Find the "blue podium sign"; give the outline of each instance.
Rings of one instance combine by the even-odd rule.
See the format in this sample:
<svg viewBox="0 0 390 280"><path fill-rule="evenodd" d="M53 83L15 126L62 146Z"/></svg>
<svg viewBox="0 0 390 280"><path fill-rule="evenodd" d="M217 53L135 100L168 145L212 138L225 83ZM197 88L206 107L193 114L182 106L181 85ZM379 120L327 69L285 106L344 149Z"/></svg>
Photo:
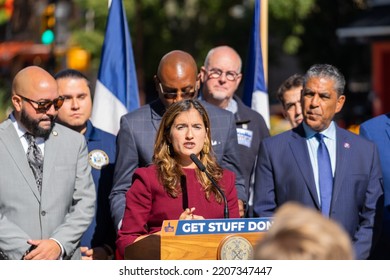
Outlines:
<svg viewBox="0 0 390 280"><path fill-rule="evenodd" d="M161 234L170 236L189 235L216 234L243 233L267 232L272 225L272 218L249 218L247 219L219 219L197 220L168 220L164 221L162 228Z"/></svg>

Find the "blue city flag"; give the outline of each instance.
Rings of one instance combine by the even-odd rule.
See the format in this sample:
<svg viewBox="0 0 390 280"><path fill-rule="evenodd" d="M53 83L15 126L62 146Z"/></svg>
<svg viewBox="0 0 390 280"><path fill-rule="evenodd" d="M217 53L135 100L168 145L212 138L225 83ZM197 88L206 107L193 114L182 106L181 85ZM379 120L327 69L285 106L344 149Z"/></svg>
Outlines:
<svg viewBox="0 0 390 280"><path fill-rule="evenodd" d="M261 23L260 19L261 11L261 0L255 0L255 7L252 27L250 35L249 50L245 72L244 83L243 102L248 106L262 115L269 129L270 127L269 98L268 99L267 87L264 72L264 64L262 55L261 38L261 31L260 27Z"/></svg>
<svg viewBox="0 0 390 280"><path fill-rule="evenodd" d="M93 125L105 131L116 135L119 130L121 116L135 109L139 108L140 104L139 99L138 86L130 33L122 0L112 0L108 16L106 27L106 32L103 45L101 59L95 91L91 120Z"/></svg>

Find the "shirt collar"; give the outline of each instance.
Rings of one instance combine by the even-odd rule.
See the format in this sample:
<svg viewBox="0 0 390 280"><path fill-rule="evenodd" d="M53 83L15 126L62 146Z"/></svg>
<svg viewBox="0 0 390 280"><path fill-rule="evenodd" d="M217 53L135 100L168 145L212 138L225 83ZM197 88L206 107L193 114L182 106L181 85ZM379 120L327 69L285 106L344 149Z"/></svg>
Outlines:
<svg viewBox="0 0 390 280"><path fill-rule="evenodd" d="M225 109L233 113L234 115L238 110L238 106L236 101L232 98L231 98L229 102L227 107Z"/></svg>
<svg viewBox="0 0 390 280"><path fill-rule="evenodd" d="M231 98L229 102L227 107L224 109L230 111L231 113L236 114L238 110L238 106L237 101L232 98ZM199 92L198 99L201 100L205 101L203 94L200 90Z"/></svg>
<svg viewBox="0 0 390 280"><path fill-rule="evenodd" d="M15 129L17 133L19 138L25 137L23 135L27 133L27 131L23 125L19 122L16 119L13 113L11 113L10 116L10 118ZM37 144L42 143L45 141L43 137L36 137L36 140Z"/></svg>
<svg viewBox="0 0 390 280"><path fill-rule="evenodd" d="M336 130L335 125L333 120L328 127L324 130L319 133L323 134L326 138L332 139L330 140L335 140L336 136ZM304 122L302 122L306 137L308 139L312 138L317 132L312 129Z"/></svg>
<svg viewBox="0 0 390 280"><path fill-rule="evenodd" d="M87 123L87 128L84 134L86 140L89 141L99 140L99 136L95 128L90 120L88 120Z"/></svg>
<svg viewBox="0 0 390 280"><path fill-rule="evenodd" d="M24 135L27 131L24 127L24 126L19 123L16 119L13 113L11 113L10 116L10 118L15 129L19 137L20 138L24 136Z"/></svg>

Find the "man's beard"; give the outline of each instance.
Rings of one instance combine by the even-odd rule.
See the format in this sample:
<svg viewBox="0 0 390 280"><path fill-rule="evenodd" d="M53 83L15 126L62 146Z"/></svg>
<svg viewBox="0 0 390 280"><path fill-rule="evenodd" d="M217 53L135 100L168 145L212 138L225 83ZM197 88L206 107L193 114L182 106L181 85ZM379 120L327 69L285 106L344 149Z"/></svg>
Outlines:
<svg viewBox="0 0 390 280"><path fill-rule="evenodd" d="M50 115L47 115L39 120L35 120L29 117L25 110L21 110L21 117L20 121L30 133L36 137L43 137L41 138L47 139L49 136L54 126L54 116ZM46 119L50 119L51 123L50 128L46 129L43 128L39 126L39 123L44 120L48 120Z"/></svg>

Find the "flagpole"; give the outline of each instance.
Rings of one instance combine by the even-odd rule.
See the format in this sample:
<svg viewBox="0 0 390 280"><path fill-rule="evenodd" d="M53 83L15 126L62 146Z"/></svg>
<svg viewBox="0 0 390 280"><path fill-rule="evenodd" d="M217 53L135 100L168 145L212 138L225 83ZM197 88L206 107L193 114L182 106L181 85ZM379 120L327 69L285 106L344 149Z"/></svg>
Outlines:
<svg viewBox="0 0 390 280"><path fill-rule="evenodd" d="M261 2L260 17L260 22L261 20L260 27L261 45L263 61L263 65L265 82L268 88L268 0L262 0Z"/></svg>
<svg viewBox="0 0 390 280"><path fill-rule="evenodd" d="M268 65L268 0L255 0L254 4L255 4L252 24L250 34L249 49L244 79L244 83L243 102L248 106L262 115L266 123L268 128L270 128L269 100L267 91Z"/></svg>

